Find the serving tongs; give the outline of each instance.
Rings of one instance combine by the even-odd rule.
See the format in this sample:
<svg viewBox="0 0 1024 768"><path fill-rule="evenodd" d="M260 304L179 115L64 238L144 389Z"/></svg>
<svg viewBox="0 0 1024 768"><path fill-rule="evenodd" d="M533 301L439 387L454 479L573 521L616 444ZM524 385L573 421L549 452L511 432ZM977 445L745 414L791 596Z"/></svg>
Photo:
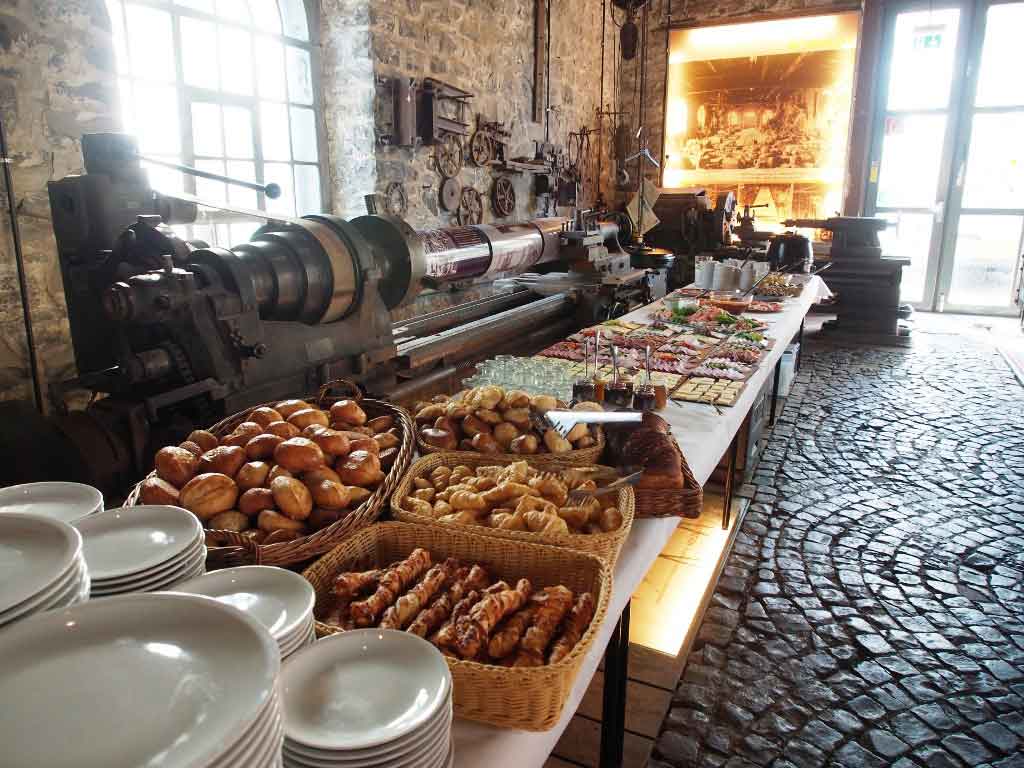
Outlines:
<svg viewBox="0 0 1024 768"><path fill-rule="evenodd" d="M639 480L644 472L638 471L620 478L605 486L590 490L582 489L571 490L568 495L569 499L573 501L581 501L589 497L593 497L602 496L614 492L627 485L635 485Z"/></svg>
<svg viewBox="0 0 1024 768"><path fill-rule="evenodd" d="M564 438L578 423L593 424L626 423L638 423L642 421L642 411L597 411L575 410L550 410L543 414L548 423Z"/></svg>

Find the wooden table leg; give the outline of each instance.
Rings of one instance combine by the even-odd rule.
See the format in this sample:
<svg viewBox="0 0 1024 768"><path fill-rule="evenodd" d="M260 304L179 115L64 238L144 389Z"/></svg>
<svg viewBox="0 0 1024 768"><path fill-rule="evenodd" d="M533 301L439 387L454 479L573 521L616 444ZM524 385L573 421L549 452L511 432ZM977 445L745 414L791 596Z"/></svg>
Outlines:
<svg viewBox="0 0 1024 768"><path fill-rule="evenodd" d="M626 689L628 677L629 627L630 607L627 603L613 631L605 652L605 656L600 755L599 768L621 768L623 762L625 721Z"/></svg>

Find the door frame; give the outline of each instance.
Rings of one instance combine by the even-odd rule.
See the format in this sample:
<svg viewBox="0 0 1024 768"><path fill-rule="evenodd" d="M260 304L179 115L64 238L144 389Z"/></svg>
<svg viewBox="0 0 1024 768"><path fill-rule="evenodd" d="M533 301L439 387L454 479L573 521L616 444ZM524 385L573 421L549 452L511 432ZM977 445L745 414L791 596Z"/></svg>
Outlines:
<svg viewBox="0 0 1024 768"><path fill-rule="evenodd" d="M959 304L951 304L948 299L951 287L959 222L964 210L963 202L965 177L973 128L973 117L979 113L1021 112L1023 105L976 108L975 101L982 53L987 25L987 13L991 6L1018 3L1022 0L988 0L976 4L973 12L971 36L965 64L966 68L963 84L962 100L958 108L959 129L956 138L941 245L938 279L935 298L937 304L941 295L946 295L942 310L953 313L1014 316L1020 311L1014 304L1017 293L1024 239L1024 221L1018 239L1015 262L1011 270L1011 281L1007 306L999 307ZM991 209L971 207L967 209L969 215L999 215L1024 217L1024 207Z"/></svg>
<svg viewBox="0 0 1024 768"><path fill-rule="evenodd" d="M939 276L949 200L956 141L960 126L962 94L976 3L971 0L951 0L935 3L924 0L906 0L886 5L882 25L882 42L874 109L868 163L871 170L867 177L864 207L866 216L901 211L934 215L925 268L925 280L921 301L909 303L918 310L934 310L939 291ZM900 13L927 10L940 10L954 7L960 11L953 72L946 107L920 110L887 110L887 102L895 39L895 20ZM947 117L933 206L929 207L877 207L878 183L886 121L890 113L906 115L939 114L944 112Z"/></svg>

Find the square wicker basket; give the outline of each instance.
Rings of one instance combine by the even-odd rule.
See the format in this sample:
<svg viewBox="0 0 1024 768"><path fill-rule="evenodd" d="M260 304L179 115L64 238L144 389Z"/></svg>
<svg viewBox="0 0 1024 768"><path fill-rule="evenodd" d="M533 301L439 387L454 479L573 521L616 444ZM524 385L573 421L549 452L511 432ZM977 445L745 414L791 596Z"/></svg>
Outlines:
<svg viewBox="0 0 1024 768"><path fill-rule="evenodd" d="M589 590L595 597L595 614L590 626L572 652L562 661L540 667L502 667L446 657L453 676L455 713L461 717L502 727L534 731L548 730L557 723L581 664L606 613L612 585L610 567L593 555L561 548L483 536L446 527L393 522L376 524L358 531L321 558L302 574L316 589L316 616L322 616L329 606L331 586L336 575L343 572L385 566L404 558L419 546L428 550L435 562L452 557L482 565L492 577L513 583L520 578L528 578L536 588L563 584L577 593ZM338 627L317 621L316 627L318 638L343 631Z"/></svg>
<svg viewBox="0 0 1024 768"><path fill-rule="evenodd" d="M425 477L436 467L465 465L475 469L482 466L507 465L523 459L540 471L558 471L535 465L532 456L509 457L466 453L443 452L428 455L415 461L398 484L391 498L392 515L398 520L459 530L485 536L565 547L595 554L613 565L632 526L635 508L633 488L627 486L618 490L618 506L623 518L622 525L616 530L605 533L587 534L549 534L506 530L474 525L440 523L433 518L414 513L405 507L404 501L412 492L414 478Z"/></svg>

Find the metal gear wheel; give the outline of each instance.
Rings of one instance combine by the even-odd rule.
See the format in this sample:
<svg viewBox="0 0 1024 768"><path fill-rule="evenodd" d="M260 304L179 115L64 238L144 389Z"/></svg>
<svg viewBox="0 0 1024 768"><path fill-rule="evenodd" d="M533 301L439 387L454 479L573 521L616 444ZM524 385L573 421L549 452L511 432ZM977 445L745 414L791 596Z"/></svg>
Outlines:
<svg viewBox="0 0 1024 768"><path fill-rule="evenodd" d="M516 193L512 181L507 177L503 176L497 178L492 189L491 198L492 208L495 214L500 217L508 217L514 213L516 205Z"/></svg>
<svg viewBox="0 0 1024 768"><path fill-rule="evenodd" d="M469 149L470 158L475 166L482 167L488 165L493 158L493 152L490 139L486 134L481 131L476 131L471 138Z"/></svg>
<svg viewBox="0 0 1024 768"><path fill-rule="evenodd" d="M466 186L462 190L460 201L456 214L456 218L460 226L465 226L482 223L483 213L483 205L481 195L473 187Z"/></svg>
<svg viewBox="0 0 1024 768"><path fill-rule="evenodd" d="M454 178L447 178L442 183L440 189L440 203L442 208L447 211L452 212L456 211L459 207L462 191L462 187L458 180Z"/></svg>
<svg viewBox="0 0 1024 768"><path fill-rule="evenodd" d="M435 159L438 170L444 178L451 178L457 176L463 165L463 145L458 136L447 132L435 146Z"/></svg>

